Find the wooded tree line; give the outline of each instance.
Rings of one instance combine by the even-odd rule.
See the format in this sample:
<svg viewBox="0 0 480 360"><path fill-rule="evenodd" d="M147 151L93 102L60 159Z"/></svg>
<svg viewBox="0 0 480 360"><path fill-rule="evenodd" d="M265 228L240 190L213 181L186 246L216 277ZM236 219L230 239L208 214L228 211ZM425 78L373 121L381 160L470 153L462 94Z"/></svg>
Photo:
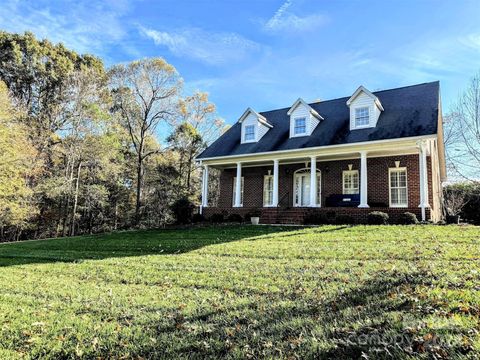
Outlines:
<svg viewBox="0 0 480 360"><path fill-rule="evenodd" d="M78 54L62 45L36 39L32 33L18 34L0 32L0 240L74 235L137 227L159 227L171 221L170 206L175 200L186 197L195 203L199 202L200 172L194 161L195 156L223 130L224 124L216 115L215 105L210 102L206 93L198 92L185 96L182 86L183 81L176 69L162 58L144 59L106 69L101 59L91 55Z"/></svg>

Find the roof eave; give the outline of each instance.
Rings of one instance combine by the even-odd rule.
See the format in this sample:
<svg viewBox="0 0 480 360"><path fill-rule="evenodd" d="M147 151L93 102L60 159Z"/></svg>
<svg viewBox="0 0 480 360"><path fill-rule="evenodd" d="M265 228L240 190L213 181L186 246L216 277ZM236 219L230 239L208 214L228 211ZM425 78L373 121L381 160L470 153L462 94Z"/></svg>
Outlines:
<svg viewBox="0 0 480 360"><path fill-rule="evenodd" d="M378 97L371 92L362 85L357 88L357 89L350 98L346 101L347 106L350 106L353 101L361 92L363 92L367 95L373 99L378 108L382 111L384 111L384 109Z"/></svg>
<svg viewBox="0 0 480 360"><path fill-rule="evenodd" d="M287 112L287 115L291 116L292 112L297 108L299 104L301 104L308 108L309 112L318 119L321 120L325 119L314 109L307 103L301 98L298 98L290 108Z"/></svg>
<svg viewBox="0 0 480 360"><path fill-rule="evenodd" d="M245 120L245 119L250 113L257 117L258 121L265 125L266 126L272 128L273 126L274 125L269 124L266 118L262 115L251 108L250 107L245 110L245 111L239 119L238 122L241 123Z"/></svg>

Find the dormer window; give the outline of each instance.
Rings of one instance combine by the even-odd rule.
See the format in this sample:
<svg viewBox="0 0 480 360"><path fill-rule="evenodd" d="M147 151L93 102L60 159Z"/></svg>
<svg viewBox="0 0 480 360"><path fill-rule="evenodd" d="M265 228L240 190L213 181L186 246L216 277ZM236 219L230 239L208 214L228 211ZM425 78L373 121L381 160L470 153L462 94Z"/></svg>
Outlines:
<svg viewBox="0 0 480 360"><path fill-rule="evenodd" d="M361 107L355 109L355 127L369 126L369 107Z"/></svg>
<svg viewBox="0 0 480 360"><path fill-rule="evenodd" d="M319 113L303 100L300 97L292 106L287 112L287 115L290 116L290 138L295 137L299 137L310 136L320 122L324 118L318 114Z"/></svg>
<svg viewBox="0 0 480 360"><path fill-rule="evenodd" d="M350 130L370 128L375 128L380 117L381 113L384 109L379 98L361 85L348 100L346 104L350 109Z"/></svg>
<svg viewBox="0 0 480 360"><path fill-rule="evenodd" d="M241 143L252 143L257 142L273 127L267 120L264 116L258 113L249 107L240 118L239 122L241 125L241 132L240 137Z"/></svg>
<svg viewBox="0 0 480 360"><path fill-rule="evenodd" d="M299 135L305 135L306 133L306 119L305 117L301 117L299 118L295 118L294 121L295 121L294 128L294 134L298 136Z"/></svg>
<svg viewBox="0 0 480 360"><path fill-rule="evenodd" d="M244 138L244 142L248 142L256 140L255 139L255 125L246 125L245 127Z"/></svg>

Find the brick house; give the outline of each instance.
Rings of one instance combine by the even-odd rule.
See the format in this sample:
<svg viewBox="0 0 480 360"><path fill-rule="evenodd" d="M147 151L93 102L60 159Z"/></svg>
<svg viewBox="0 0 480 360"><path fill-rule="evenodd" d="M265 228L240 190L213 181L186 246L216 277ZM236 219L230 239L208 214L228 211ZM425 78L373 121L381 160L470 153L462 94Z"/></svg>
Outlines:
<svg viewBox="0 0 480 360"><path fill-rule="evenodd" d="M311 103L298 99L291 107L259 113L249 108L232 127L196 158L203 168L202 203L200 210L207 217L215 213L237 213L243 215L255 209L261 210L260 221L264 223L301 223L305 215L313 211L330 216L348 214L358 222L364 222L369 212L376 210L388 213L394 222L406 211L415 213L419 219L437 221L442 218L442 182L446 177L439 81L392 89L372 92L361 86L349 97ZM217 206L209 207L209 168L220 169L220 194Z"/></svg>

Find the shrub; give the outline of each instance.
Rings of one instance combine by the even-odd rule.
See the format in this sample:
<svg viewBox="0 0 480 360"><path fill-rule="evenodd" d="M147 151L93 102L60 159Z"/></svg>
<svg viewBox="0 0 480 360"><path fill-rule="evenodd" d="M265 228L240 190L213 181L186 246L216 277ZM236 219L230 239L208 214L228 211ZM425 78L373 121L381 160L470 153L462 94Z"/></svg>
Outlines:
<svg viewBox="0 0 480 360"><path fill-rule="evenodd" d="M224 220L224 215L221 213L216 213L212 214L210 218L209 217L210 222L215 223L222 223Z"/></svg>
<svg viewBox="0 0 480 360"><path fill-rule="evenodd" d="M201 214L197 213L193 215L191 220L193 224L194 223L198 223L203 222L206 220L204 216Z"/></svg>
<svg viewBox="0 0 480 360"><path fill-rule="evenodd" d="M459 215L447 215L446 218L446 223L451 224L459 224L460 220L460 219Z"/></svg>
<svg viewBox="0 0 480 360"><path fill-rule="evenodd" d="M232 222L234 222L241 223L243 220L242 216L238 214L234 213L232 214L231 214L227 217L227 221Z"/></svg>
<svg viewBox="0 0 480 360"><path fill-rule="evenodd" d="M175 201L171 206L171 210L177 223L180 224L186 224L191 222L192 218L193 211L195 206L188 198L183 197Z"/></svg>
<svg viewBox="0 0 480 360"><path fill-rule="evenodd" d="M465 182L449 185L444 188L444 198L446 203L444 204L449 215L459 215L465 221L476 224L480 224L480 182ZM454 202L452 205L452 200L456 200ZM456 206L451 206L456 204Z"/></svg>
<svg viewBox="0 0 480 360"><path fill-rule="evenodd" d="M304 220L304 224L307 225L320 225L327 224L331 223L327 217L323 213L315 212L310 212L305 216Z"/></svg>
<svg viewBox="0 0 480 360"><path fill-rule="evenodd" d="M404 212L400 217L400 224L405 225L418 224L419 222L415 214L410 212Z"/></svg>
<svg viewBox="0 0 480 360"><path fill-rule="evenodd" d="M351 224L355 224L355 220L352 216L344 214L341 214L337 216L335 220L335 223L339 225Z"/></svg>
<svg viewBox="0 0 480 360"><path fill-rule="evenodd" d="M368 224L373 225L387 225L388 223L389 217L386 213L378 211L374 211L370 213L369 213L367 218L368 222Z"/></svg>

